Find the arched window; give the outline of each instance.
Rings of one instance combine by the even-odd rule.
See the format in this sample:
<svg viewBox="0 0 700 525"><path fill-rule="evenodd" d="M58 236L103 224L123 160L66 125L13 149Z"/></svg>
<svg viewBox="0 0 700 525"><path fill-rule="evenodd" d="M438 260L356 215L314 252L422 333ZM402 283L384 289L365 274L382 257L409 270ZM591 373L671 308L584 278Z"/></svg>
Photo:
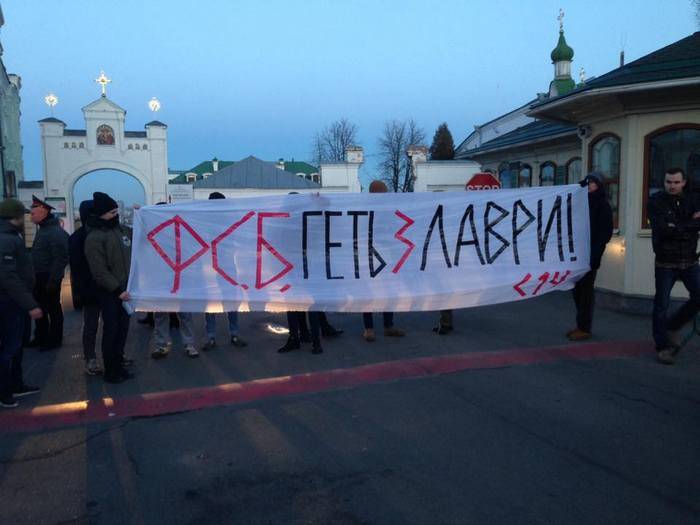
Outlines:
<svg viewBox="0 0 700 525"><path fill-rule="evenodd" d="M133 144L128 144L127 149L129 150L133 150Z"/></svg>
<svg viewBox="0 0 700 525"><path fill-rule="evenodd" d="M618 228L619 206L620 160L620 149L621 141L616 135L609 133L598 136L589 146L590 171L596 171L602 174L605 188L608 199L613 211L613 223L615 228Z"/></svg>
<svg viewBox="0 0 700 525"><path fill-rule="evenodd" d="M504 161L499 167L499 180L502 188L512 188L516 186L516 182L515 177L513 172L510 168L510 164Z"/></svg>
<svg viewBox="0 0 700 525"><path fill-rule="evenodd" d="M540 186L553 186L555 182L556 164L550 161L548 161L541 164L540 169Z"/></svg>
<svg viewBox="0 0 700 525"><path fill-rule="evenodd" d="M532 187L532 167L528 164L521 164L519 173L518 178L518 187Z"/></svg>
<svg viewBox="0 0 700 525"><path fill-rule="evenodd" d="M148 145L146 144L145 143L142 147L143 150L147 150L148 149Z"/></svg>
<svg viewBox="0 0 700 525"><path fill-rule="evenodd" d="M672 167L681 167L686 173L686 185L684 191L690 193L700 194L700 124L676 124L656 130L645 137L644 201L643 206L644 214L641 227L648 228L646 213L646 206L648 198L655 193L663 190L665 170Z"/></svg>
<svg viewBox="0 0 700 525"><path fill-rule="evenodd" d="M135 150L140 150L140 144L136 143L134 146Z"/></svg>
<svg viewBox="0 0 700 525"><path fill-rule="evenodd" d="M582 161L580 157L574 157L567 162L566 167L566 184L574 184L580 182L583 177L582 174Z"/></svg>
<svg viewBox="0 0 700 525"><path fill-rule="evenodd" d="M64 142L64 148L69 148L69 144L68 142Z"/></svg>

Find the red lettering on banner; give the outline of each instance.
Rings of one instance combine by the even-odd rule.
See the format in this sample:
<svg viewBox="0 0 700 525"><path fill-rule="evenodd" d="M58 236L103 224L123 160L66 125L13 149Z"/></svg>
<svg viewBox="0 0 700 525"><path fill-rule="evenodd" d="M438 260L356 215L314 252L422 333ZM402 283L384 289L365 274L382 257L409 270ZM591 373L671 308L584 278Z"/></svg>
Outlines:
<svg viewBox="0 0 700 525"><path fill-rule="evenodd" d="M559 272L555 272L554 276L550 282L553 286L557 286L563 283L571 273L568 269L562 276L561 279L557 280L558 276L559 276Z"/></svg>
<svg viewBox="0 0 700 525"><path fill-rule="evenodd" d="M532 294L533 296L537 294L545 283L546 283L550 276L549 272L545 272L545 273L538 277L538 281L540 281L540 283L535 289Z"/></svg>
<svg viewBox="0 0 700 525"><path fill-rule="evenodd" d="M288 218L290 213L284 212L259 212L257 226L257 248L256 253L257 257L256 270L256 282L255 287L260 290L273 282L278 280L292 270L294 266L277 251L263 236L263 220L266 218ZM262 250L263 246L278 260L284 265L284 268L265 282L262 281Z"/></svg>
<svg viewBox="0 0 700 525"><path fill-rule="evenodd" d="M531 278L531 274L529 272L521 281L514 285L513 286L513 287L518 294L523 297L527 295L521 288L522 285L528 282Z"/></svg>
<svg viewBox="0 0 700 525"><path fill-rule="evenodd" d="M398 210L394 213L400 218L406 222L394 235L395 238L408 246L407 248L395 266L392 270L393 273L397 273L401 268L415 247L414 243L402 236L404 232L414 224L415 221Z"/></svg>
<svg viewBox="0 0 700 525"><path fill-rule="evenodd" d="M255 215L255 212L250 211L241 219L233 224L221 234L214 239L211 244L213 268L226 280L236 287L239 283L222 268L219 266L218 255L218 244L231 234L243 224L248 221L251 217ZM242 285L243 289L247 289L247 285Z"/></svg>
<svg viewBox="0 0 700 525"><path fill-rule="evenodd" d="M185 269L206 252L209 246L193 228L183 219L178 214L172 218L158 225L147 234L147 238L156 251L166 263L175 272L173 286L170 293L175 293L179 289L181 272ZM175 248L175 261L172 260L155 239L156 235L172 224L174 226ZM181 229L184 228L200 245L200 249L186 260L182 263L182 252Z"/></svg>

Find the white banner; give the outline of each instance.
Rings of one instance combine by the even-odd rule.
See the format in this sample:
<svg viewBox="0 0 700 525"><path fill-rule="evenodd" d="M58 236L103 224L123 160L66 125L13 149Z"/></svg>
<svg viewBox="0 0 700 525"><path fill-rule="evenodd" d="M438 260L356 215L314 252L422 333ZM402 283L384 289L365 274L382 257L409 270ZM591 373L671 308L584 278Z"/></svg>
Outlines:
<svg viewBox="0 0 700 525"><path fill-rule="evenodd" d="M590 241L587 190L577 185L473 192L382 194L302 194L199 201L144 207L136 212L129 289L135 309L154 311L190 311L307 310L352 312L433 310L468 307L527 299L555 290L570 289L589 268Z"/></svg>

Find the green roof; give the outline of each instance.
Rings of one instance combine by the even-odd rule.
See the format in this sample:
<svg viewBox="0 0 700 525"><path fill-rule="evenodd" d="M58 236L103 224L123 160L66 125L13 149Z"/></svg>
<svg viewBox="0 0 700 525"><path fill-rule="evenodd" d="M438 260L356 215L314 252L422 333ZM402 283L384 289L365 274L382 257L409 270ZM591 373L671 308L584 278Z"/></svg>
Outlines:
<svg viewBox="0 0 700 525"><path fill-rule="evenodd" d="M299 173L303 173L307 175L318 173L319 169L310 164L305 162L296 162L292 161L290 162L284 162L284 170L290 172L297 174Z"/></svg>
<svg viewBox="0 0 700 525"><path fill-rule="evenodd" d="M553 63L565 60L570 62L573 58L574 54L574 50L567 44L565 39L563 30L560 30L559 35L559 39L557 45L550 55Z"/></svg>
<svg viewBox="0 0 700 525"><path fill-rule="evenodd" d="M213 161L203 161L194 167L188 170L177 170L181 174L169 181L169 184L187 184L188 182L186 176L187 173L196 173L196 180L203 180L203 173L214 173ZM218 169L220 170L235 163L233 161L218 161ZM176 170L172 170L171 173L176 172Z"/></svg>

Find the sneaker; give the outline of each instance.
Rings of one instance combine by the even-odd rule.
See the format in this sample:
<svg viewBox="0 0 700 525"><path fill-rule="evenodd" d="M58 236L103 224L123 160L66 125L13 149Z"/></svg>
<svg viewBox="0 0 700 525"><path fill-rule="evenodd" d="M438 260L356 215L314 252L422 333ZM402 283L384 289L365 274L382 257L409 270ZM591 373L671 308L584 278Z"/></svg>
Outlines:
<svg viewBox="0 0 700 525"><path fill-rule="evenodd" d="M374 330L370 328L363 330L363 337L367 342L371 342L375 341L376 338Z"/></svg>
<svg viewBox="0 0 700 525"><path fill-rule="evenodd" d="M286 342L282 347L277 350L278 353L286 353L295 350L300 349L300 344L298 339L291 337L289 337Z"/></svg>
<svg viewBox="0 0 700 525"><path fill-rule="evenodd" d="M571 341L580 341L590 339L592 336L592 334L588 332L581 330L577 328L568 335L568 339Z"/></svg>
<svg viewBox="0 0 700 525"><path fill-rule="evenodd" d="M166 357L170 350L170 346L169 345L165 345L163 346L159 346L154 349L151 353L151 357L154 359L158 359Z"/></svg>
<svg viewBox="0 0 700 525"><path fill-rule="evenodd" d="M186 345L184 349L187 356L191 358L195 358L199 357L200 353L199 352L195 347L194 345L190 344Z"/></svg>
<svg viewBox="0 0 700 525"><path fill-rule="evenodd" d="M24 384L19 387L13 390L14 397L18 398L37 393L41 390L39 387Z"/></svg>
<svg viewBox="0 0 700 525"><path fill-rule="evenodd" d="M673 349L666 349L660 350L657 354L657 359L660 363L670 365L674 364L675 358L674 360Z"/></svg>
<svg viewBox="0 0 700 525"><path fill-rule="evenodd" d="M247 346L247 342L238 336L236 335L232 335L230 341L233 346L238 347L245 347Z"/></svg>
<svg viewBox="0 0 700 525"><path fill-rule="evenodd" d="M8 395L4 395L0 396L0 407L9 408L14 408L19 406L19 404L14 398L12 394L6 394Z"/></svg>
<svg viewBox="0 0 700 525"><path fill-rule="evenodd" d="M388 337L401 337L405 336L405 331L401 329L391 326L393 327L385 328L384 331L384 335Z"/></svg>
<svg viewBox="0 0 700 525"><path fill-rule="evenodd" d="M86 361L85 366L85 371L87 375L93 376L102 374L103 370L102 369L97 362L97 360L93 358Z"/></svg>
<svg viewBox="0 0 700 525"><path fill-rule="evenodd" d="M214 338L209 338L206 343L202 346L202 350L204 351L208 351L216 347L216 342Z"/></svg>

